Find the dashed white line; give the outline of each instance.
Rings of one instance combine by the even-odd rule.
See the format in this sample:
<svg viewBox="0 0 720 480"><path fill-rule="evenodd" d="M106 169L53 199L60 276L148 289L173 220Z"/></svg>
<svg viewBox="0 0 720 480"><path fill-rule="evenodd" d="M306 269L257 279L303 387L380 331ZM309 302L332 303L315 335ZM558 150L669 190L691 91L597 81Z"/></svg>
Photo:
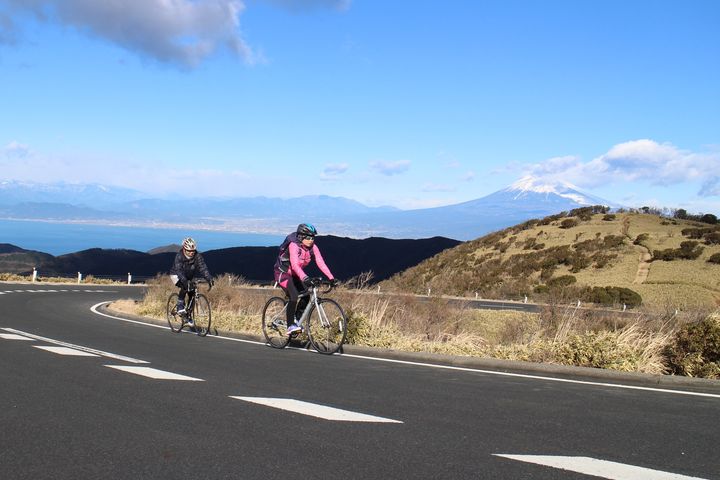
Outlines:
<svg viewBox="0 0 720 480"><path fill-rule="evenodd" d="M34 339L26 337L21 335L11 334L0 334L0 338L2 338L8 340L13 340L30 341L34 341Z"/></svg>
<svg viewBox="0 0 720 480"><path fill-rule="evenodd" d="M187 381L205 381L201 379L178 374L148 367L123 366L109 365L104 365L107 367L142 376L155 379Z"/></svg>
<svg viewBox="0 0 720 480"><path fill-rule="evenodd" d="M140 364L145 364L149 362L140 360L95 349L48 338L11 328L2 328L1 330L38 340L70 348L105 357L119 360L131 363Z"/></svg>
<svg viewBox="0 0 720 480"><path fill-rule="evenodd" d="M588 457L561 456L495 454L495 456L546 466L612 480L705 480L698 477L693 477L613 462L596 459Z"/></svg>
<svg viewBox="0 0 720 480"><path fill-rule="evenodd" d="M354 412L331 407L292 399L257 397L229 396L232 398L283 410L333 421L360 422L385 423L404 423L401 421Z"/></svg>
<svg viewBox="0 0 720 480"><path fill-rule="evenodd" d="M72 348L64 347L43 346L35 345L34 348L36 348L54 353L56 354L69 356L98 357L99 355L94 354Z"/></svg>

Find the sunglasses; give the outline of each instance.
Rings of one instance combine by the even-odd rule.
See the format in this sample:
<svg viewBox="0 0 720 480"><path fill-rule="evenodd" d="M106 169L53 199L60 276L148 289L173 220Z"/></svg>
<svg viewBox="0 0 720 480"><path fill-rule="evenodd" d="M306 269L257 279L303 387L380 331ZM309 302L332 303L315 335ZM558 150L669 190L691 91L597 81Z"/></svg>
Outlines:
<svg viewBox="0 0 720 480"><path fill-rule="evenodd" d="M315 237L312 235L302 235L300 236L301 240L314 240Z"/></svg>

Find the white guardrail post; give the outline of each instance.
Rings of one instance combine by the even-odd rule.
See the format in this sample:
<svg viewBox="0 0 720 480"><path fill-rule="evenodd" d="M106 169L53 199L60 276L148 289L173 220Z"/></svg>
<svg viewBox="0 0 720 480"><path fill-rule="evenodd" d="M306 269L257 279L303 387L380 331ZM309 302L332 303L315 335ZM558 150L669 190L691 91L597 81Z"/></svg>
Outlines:
<svg viewBox="0 0 720 480"><path fill-rule="evenodd" d="M37 270L34 266L33 268L32 281L33 283L37 281Z"/></svg>
<svg viewBox="0 0 720 480"><path fill-rule="evenodd" d="M82 273L80 272L78 272L78 278L77 282L79 285L82 281Z"/></svg>
<svg viewBox="0 0 720 480"><path fill-rule="evenodd" d="M128 285L130 285L132 281L132 277L131 273L128 273L127 282Z"/></svg>

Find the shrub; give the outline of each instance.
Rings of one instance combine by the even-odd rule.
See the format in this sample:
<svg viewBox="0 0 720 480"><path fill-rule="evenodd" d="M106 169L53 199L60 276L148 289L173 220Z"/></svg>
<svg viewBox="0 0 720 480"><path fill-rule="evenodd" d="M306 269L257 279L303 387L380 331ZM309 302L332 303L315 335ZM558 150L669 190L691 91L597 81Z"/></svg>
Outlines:
<svg viewBox="0 0 720 480"><path fill-rule="evenodd" d="M711 255L707 261L707 262L711 263L720 264L720 253L716 253L712 255Z"/></svg>
<svg viewBox="0 0 720 480"><path fill-rule="evenodd" d="M576 219L572 218L568 218L563 220L560 224L560 228L564 229L568 229L574 227L578 225L578 221Z"/></svg>
<svg viewBox="0 0 720 480"><path fill-rule="evenodd" d="M705 239L705 244L709 245L713 245L720 244L720 232L714 232L706 234L703 238Z"/></svg>
<svg viewBox="0 0 720 480"><path fill-rule="evenodd" d="M594 287L586 291L582 297L583 301L605 305L614 305L625 304L628 308L632 308L638 306L642 303L642 297L636 292L630 289L622 287L615 287L609 286L607 287Z"/></svg>
<svg viewBox="0 0 720 480"><path fill-rule="evenodd" d="M548 286L546 285L536 285L533 290L534 290L535 293L540 294L545 294L549 293L550 290Z"/></svg>
<svg viewBox="0 0 720 480"><path fill-rule="evenodd" d="M720 375L720 319L716 317L707 317L699 322L687 325L680 329L666 351L668 361L673 373L687 376L719 379Z"/></svg>
<svg viewBox="0 0 720 480"><path fill-rule="evenodd" d="M649 239L649 234L647 233L640 233L633 242L634 245L639 245L643 242Z"/></svg>
<svg viewBox="0 0 720 480"><path fill-rule="evenodd" d="M616 219L616 215L614 214L607 214L603 216L602 220L605 221L612 221Z"/></svg>
<svg viewBox="0 0 720 480"><path fill-rule="evenodd" d="M559 288L568 286L577 282L576 276L571 275L565 275L550 279L547 283L547 286L551 288Z"/></svg>

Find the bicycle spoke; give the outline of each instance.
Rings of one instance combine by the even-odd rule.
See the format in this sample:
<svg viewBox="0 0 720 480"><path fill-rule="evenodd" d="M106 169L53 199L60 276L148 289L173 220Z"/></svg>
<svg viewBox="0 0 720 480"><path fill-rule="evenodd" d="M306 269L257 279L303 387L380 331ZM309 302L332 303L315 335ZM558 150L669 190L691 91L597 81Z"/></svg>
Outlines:
<svg viewBox="0 0 720 480"><path fill-rule="evenodd" d="M173 332L178 332L182 329L183 325L183 319L181 315L177 314L176 308L178 299L179 298L177 293L174 293L169 296L167 303L166 310L166 317L168 324Z"/></svg>
<svg viewBox="0 0 720 480"><path fill-rule="evenodd" d="M341 307L335 301L328 299L320 299L317 306L313 306L313 310L311 311L308 324L309 336L314 347L319 353L330 354L337 352L342 346L345 340L347 327L347 322L346 317Z"/></svg>
<svg viewBox="0 0 720 480"><path fill-rule="evenodd" d="M211 308L208 300L203 294L197 294L195 298L195 302L192 313L195 331L199 336L206 336L210 329L211 323Z"/></svg>
<svg viewBox="0 0 720 480"><path fill-rule="evenodd" d="M286 302L283 298L277 297L273 297L268 300L263 310L262 319L262 328L264 336L268 344L275 348L284 348L288 344L290 339L286 334L287 329L286 320Z"/></svg>

